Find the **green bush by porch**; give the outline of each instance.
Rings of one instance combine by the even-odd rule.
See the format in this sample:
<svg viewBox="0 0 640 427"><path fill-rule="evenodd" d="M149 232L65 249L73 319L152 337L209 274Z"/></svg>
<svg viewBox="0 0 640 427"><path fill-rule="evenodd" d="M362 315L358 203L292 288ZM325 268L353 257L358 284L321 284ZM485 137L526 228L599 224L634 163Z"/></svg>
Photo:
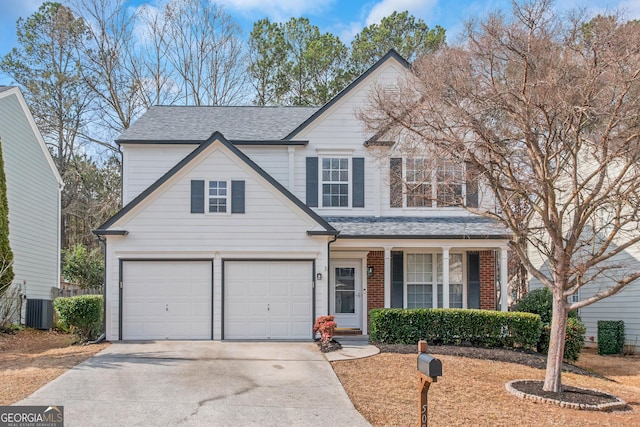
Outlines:
<svg viewBox="0 0 640 427"><path fill-rule="evenodd" d="M475 346L498 347L516 347L531 348L535 346L541 333L542 325L539 315L529 313L509 312L469 309L375 309L370 311L370 324L369 333L371 342L394 344L414 344L423 339L432 344L456 345L467 342Z"/></svg>

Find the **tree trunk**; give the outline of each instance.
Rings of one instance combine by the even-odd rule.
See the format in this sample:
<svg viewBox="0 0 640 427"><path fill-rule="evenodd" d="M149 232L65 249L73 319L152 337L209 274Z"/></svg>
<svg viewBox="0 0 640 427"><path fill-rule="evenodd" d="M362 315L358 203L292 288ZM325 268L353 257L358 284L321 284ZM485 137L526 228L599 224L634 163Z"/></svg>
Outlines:
<svg viewBox="0 0 640 427"><path fill-rule="evenodd" d="M561 392L562 388L561 375L565 344L565 340L568 316L569 311L566 299L562 294L562 290L552 289L553 297L552 319L551 326L545 378L543 390L553 392ZM559 285L558 288L563 289Z"/></svg>

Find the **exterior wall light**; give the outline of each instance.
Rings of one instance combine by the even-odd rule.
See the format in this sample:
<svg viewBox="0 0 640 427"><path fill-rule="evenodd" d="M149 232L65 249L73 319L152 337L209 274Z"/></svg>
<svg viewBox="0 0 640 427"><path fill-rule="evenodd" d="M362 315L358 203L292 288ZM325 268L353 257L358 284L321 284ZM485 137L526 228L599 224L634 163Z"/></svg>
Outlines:
<svg viewBox="0 0 640 427"><path fill-rule="evenodd" d="M368 266L367 269L367 275L368 277L372 277L374 273L374 267L372 266Z"/></svg>

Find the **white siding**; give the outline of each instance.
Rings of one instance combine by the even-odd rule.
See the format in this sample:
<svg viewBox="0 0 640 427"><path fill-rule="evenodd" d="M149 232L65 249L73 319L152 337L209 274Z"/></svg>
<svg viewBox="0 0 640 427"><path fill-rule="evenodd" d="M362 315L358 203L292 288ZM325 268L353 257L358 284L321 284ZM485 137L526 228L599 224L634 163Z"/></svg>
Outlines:
<svg viewBox="0 0 640 427"><path fill-rule="evenodd" d="M221 311L221 259L239 258L266 259L278 258L315 259L317 269L326 268L326 237L308 237L307 230L318 229L318 224L223 146L215 143L190 165L159 188L154 195L133 210L112 228L126 230L130 233L126 237L112 236L108 238L107 299L108 339L118 339L118 285L119 275L118 258L214 258L214 338L220 339ZM245 180L246 214L190 214L190 183L191 179L218 180ZM326 279L316 284L316 313L326 312Z"/></svg>
<svg viewBox="0 0 640 427"><path fill-rule="evenodd" d="M52 299L51 287L59 287L59 235L60 231L59 204L59 184L47 157L40 144L28 118L29 112L24 110L16 95L9 95L0 98L0 131L7 183L7 193L9 209L9 231L10 243L14 256L14 284L26 284L26 294L29 299Z"/></svg>
<svg viewBox="0 0 640 427"><path fill-rule="evenodd" d="M288 147L280 146L261 147L253 146L238 146L239 149L261 168L284 186L288 188L289 184L289 162Z"/></svg>
<svg viewBox="0 0 640 427"><path fill-rule="evenodd" d="M324 216L346 215L363 216L375 215L379 212L378 199L376 195L378 178L373 177L378 172L374 167L374 160L370 155L370 149L364 148L364 143L369 136L365 132L364 125L356 118L356 112L367 104L369 95L376 85L385 82L392 84L407 70L395 61L390 61L381 66L374 72L339 100L299 134L294 139L309 140L309 146L296 150L294 188L294 194L304 201L306 197L306 157L315 157L319 155L317 150L352 149L349 156L356 157L365 157L365 208L315 208L316 212Z"/></svg>
<svg viewBox="0 0 640 427"><path fill-rule="evenodd" d="M640 350L640 313L638 309L640 305L640 281L636 281L626 287L617 294L580 309L579 313L586 327L585 342L591 343L590 337L594 338L593 342L597 344L597 320L623 320L625 324L625 343L634 345ZM613 258L612 262L627 269L636 271L640 269L640 256L637 246L630 250ZM604 290L611 287L611 283L605 277L582 287L579 292L579 299L582 300L592 296L599 290ZM534 265L538 268L546 269L544 262L537 252L530 251L529 255ZM542 283L532 278L529 285L531 290L540 288Z"/></svg>
<svg viewBox="0 0 640 427"><path fill-rule="evenodd" d="M173 145L159 144L153 144L149 145L143 144L126 144L122 146L123 155L122 176L122 191L123 205L125 205L161 177L198 146L194 144L177 144Z"/></svg>

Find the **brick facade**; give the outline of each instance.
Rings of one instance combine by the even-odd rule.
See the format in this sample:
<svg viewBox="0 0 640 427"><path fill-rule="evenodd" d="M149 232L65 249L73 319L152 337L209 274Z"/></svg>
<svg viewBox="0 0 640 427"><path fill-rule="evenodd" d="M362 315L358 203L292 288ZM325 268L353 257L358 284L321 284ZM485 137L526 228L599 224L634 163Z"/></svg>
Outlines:
<svg viewBox="0 0 640 427"><path fill-rule="evenodd" d="M479 253L480 275L480 308L487 310L496 310L496 296L495 285L496 281L495 274L495 258L494 251L482 251Z"/></svg>
<svg viewBox="0 0 640 427"><path fill-rule="evenodd" d="M372 266L374 270L373 276L369 277L367 275L367 309L369 310L377 308L384 308L384 251L372 251L368 253L367 260L367 267ZM365 270L364 275L368 274ZM367 324L368 322L368 313L367 315Z"/></svg>

